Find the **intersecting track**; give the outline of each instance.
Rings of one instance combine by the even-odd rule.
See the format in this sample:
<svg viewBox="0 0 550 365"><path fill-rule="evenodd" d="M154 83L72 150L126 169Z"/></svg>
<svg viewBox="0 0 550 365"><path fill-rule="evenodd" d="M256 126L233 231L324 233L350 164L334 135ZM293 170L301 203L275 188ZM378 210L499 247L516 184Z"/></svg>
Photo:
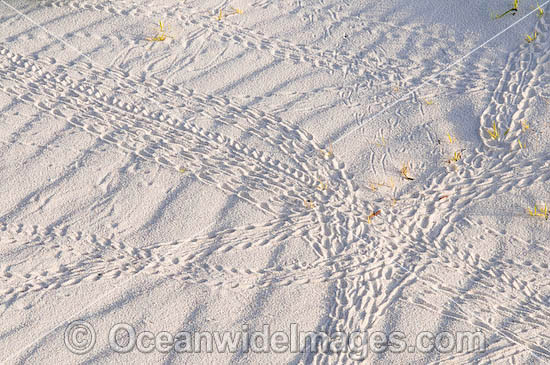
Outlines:
<svg viewBox="0 0 550 365"><path fill-rule="evenodd" d="M488 139L485 130L494 121L520 120L533 99L538 76L543 72L549 51L545 18L538 24L541 41L512 53L490 104L481 117L481 134L484 144L459 162L456 172L438 170L429 176L421 190L401 196L398 203L372 224L366 224L366 213L383 203L382 199L365 202L357 198L357 188L342 162L323 153L312 135L271 114L238 104L232 98L207 95L147 78L137 79L117 68L103 69L84 63L61 65L55 61L21 56L0 45L2 91L116 147L120 151L171 169L186 168L197 180L243 200L273 217L268 223L229 229L185 240L156 243L140 249L110 239L73 231L68 227L43 227L0 223L0 242L4 254L24 249L31 256L58 256L59 267L52 269L14 265L2 268L1 304L6 309L31 293L39 293L88 280L125 277L144 272L202 285L222 286L238 290L331 281L334 300L320 331L368 331L381 323L392 304L400 301L429 310L499 337L499 349L485 355L488 361L519 351L528 351L541 360L550 359L550 349L544 335L550 325L550 297L537 291L533 284L548 285L549 269L545 261L526 264L475 257L446 238L462 226L477 225L464 216L464 207L507 192L550 180L550 153L528 158L522 157L512 143ZM279 244L292 237L304 237L319 257L313 262L298 262L291 265L249 269L207 264L213 254ZM267 42L239 29L250 45L273 50L273 55L336 70L357 63L353 56L326 54L314 48L295 47L285 41ZM229 126L251 141L262 141L269 151L253 148L217 131L206 130L188 120L200 114L221 125ZM304 354L311 363L347 363L347 354L320 354ZM227 24L208 25L224 39L243 43L226 31ZM440 279L442 273L458 272L463 279L452 286ZM446 360L463 362L480 355L460 355ZM493 236L510 238L507 233L487 228ZM510 125L509 137L518 136L518 125ZM329 181L328 190L317 189L320 181ZM311 210L303 205L308 198L316 204ZM448 194L451 198L439 201L441 194ZM443 297L447 302L443 309L439 304ZM358 64L365 71L368 65Z"/></svg>
<svg viewBox="0 0 550 365"><path fill-rule="evenodd" d="M543 348L548 319L550 301L528 286L528 282L537 282L547 285L547 279L537 269L533 277L513 283L507 280L511 268L487 262L480 263L478 258L469 258L467 251L459 255L456 247L451 248L444 237L456 229L457 225L465 220L462 209L475 199L485 199L493 195L528 186L536 181L543 182L548 181L548 154L529 161L522 159L518 153L510 150L513 145L509 143L497 142L487 137L486 130L489 118L496 118L500 122L521 119L535 97L536 76L541 73L548 56L548 36L533 48L523 46L511 55L495 94L481 119L481 135L487 147L477 150L465 161L456 175L436 174L420 193L415 193L419 201L426 201L428 197L435 198L445 192L451 193L452 200L439 204L432 202L418 208L414 207L392 218L399 223L393 225L397 232L409 232L414 238L415 247L410 250L421 259L411 267L402 261L398 266L419 279L408 281L399 275L388 283L379 282L380 286L388 289L383 297L387 299L394 295L393 285L398 285L403 292L408 283L414 283L414 299L409 299L413 304L417 304L453 319L467 321L483 330L495 333L519 347L529 350L542 359L550 356L548 344ZM377 319L371 308L363 312L363 318L369 318L365 323L350 325L346 322L350 317L357 318L356 311L364 307L364 302L377 301L366 294L359 295L364 283L357 283L354 288L347 285L338 285L335 290L336 300L328 322L322 330L331 333L335 331L350 332L354 330L366 331L372 328ZM459 272L473 283L469 289L450 288L441 279L441 263L435 265L431 257L436 257L449 250L454 251L453 259L447 258L442 261L457 263L466 261L469 265ZM308 359L315 363L334 363L322 353ZM432 218L438 205L453 209L437 216L437 222ZM509 137L517 136L521 130L521 123L510 126ZM417 273L427 271L431 265L439 269L437 275L421 276ZM537 26L539 34L548 34L544 18ZM442 309L438 304L443 296L449 298L447 307ZM511 100L502 100L503 89L510 89ZM423 246L430 241L429 247L424 254L419 253L419 246ZM536 319L531 318L524 308L534 309ZM527 325L528 329L520 335L517 328ZM345 363L345 355L339 355L337 363ZM405 222L396 217L417 217ZM547 263L542 263L543 272L547 272ZM350 303L361 303L361 307L355 308ZM495 351L490 356L500 356L500 351ZM428 302L431 295L434 305ZM424 265L425 256L430 257Z"/></svg>
<svg viewBox="0 0 550 365"><path fill-rule="evenodd" d="M115 15L154 19L162 18L170 19L181 27L188 27L185 42L188 46L198 39L210 39L211 35L225 44L232 43L245 50L255 50L267 52L275 59L297 64L306 64L316 69L323 69L331 73L340 72L361 78L360 89L366 90L376 85L386 88L377 97L384 97L392 94L390 90L396 87L403 90L413 87L417 81L437 72L446 65L432 65L434 60L426 63L418 62L412 63L408 60L397 61L391 58L381 56L379 52L370 53L360 50L355 54L350 54L343 50L325 49L320 47L293 43L274 36L267 36L255 30L236 24L229 19L219 22L214 20L213 16L206 11L192 10L181 3L151 7L141 7L132 2L111 2L65 1L41 1L39 6L49 6L82 10L105 11ZM484 65L479 61L463 69L456 68L454 72L443 75L431 84L441 86L461 93L486 86L485 81L499 78L492 64ZM152 65L158 66L165 60L170 60L172 69L175 63L185 68L189 62L176 62L178 55L169 57L164 55L150 59L144 68L149 70ZM437 37L432 37L432 41L442 42L438 45L448 55L455 53L459 55L458 42L447 39L443 42ZM347 22L356 21L357 15L351 14L340 18L336 24ZM359 36L374 26L370 22L354 32ZM142 39L136 39L132 46L142 48ZM116 58L115 64L120 64L129 60ZM15 41L22 33L12 37ZM112 35L101 37L106 38L119 36ZM413 32L420 32L416 27ZM139 57L144 56L139 51ZM171 70L172 74L178 70Z"/></svg>

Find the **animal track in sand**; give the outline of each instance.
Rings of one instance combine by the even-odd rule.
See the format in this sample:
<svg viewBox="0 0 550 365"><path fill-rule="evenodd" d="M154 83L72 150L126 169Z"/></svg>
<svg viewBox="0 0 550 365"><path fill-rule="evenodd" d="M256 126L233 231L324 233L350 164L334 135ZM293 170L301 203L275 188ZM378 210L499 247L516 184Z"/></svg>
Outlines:
<svg viewBox="0 0 550 365"><path fill-rule="evenodd" d="M114 280L143 272L201 285L242 290L328 282L334 295L323 331L366 331L378 324L393 305L404 302L497 335L505 344L485 356L488 362L518 348L542 360L550 358L544 331L550 326L550 300L534 286L547 285L549 273L546 262L518 263L472 256L467 248L457 246L448 237L461 227L477 225L464 212L470 205L516 189L550 180L549 153L526 159L510 149L512 143L488 138L485 131L494 121L521 120L537 97L533 90L542 87L536 76L544 70L549 48L547 38L540 37L532 50L523 45L511 55L490 102L480 118L480 136L484 145L460 159L456 172L437 171L419 183L417 190L399 197L399 201L367 224L364 214L383 200L362 201L357 195L357 185L335 153L319 154L324 148L308 132L258 108L241 105L231 97L210 95L149 79L140 80L117 68L107 70L84 63L70 65L22 56L0 45L2 92L24 102L108 144L124 155L131 155L167 169L182 169L199 181L246 202L270 217L268 223L228 229L188 239L152 244L139 250L119 241L71 231L70 227L52 228L1 223L0 240L6 253L15 248L28 250L28 257L55 257L56 267L28 267L19 264L1 268L1 303L6 309L29 295L87 281ZM207 26L223 40L270 52L272 56L310 64L337 72L358 61L354 55L325 54L323 50L271 39L232 25L216 23ZM283 244L290 237L304 237L318 257L312 261L263 268L237 267L209 262L214 255ZM211 131L181 116L199 115L239 132L248 139L259 140L270 149L250 145L220 131ZM344 363L350 360L343 354L315 354L313 363ZM544 18L539 23L539 33L549 33ZM458 273L461 277L448 283L440 278ZM367 72L382 72L370 65L358 63ZM510 136L516 136L521 126L511 125ZM486 228L491 236L504 237L498 230ZM330 188L318 189L319 181L328 181ZM304 200L317 203L304 210ZM99 3L95 9L112 9ZM239 39L229 30L238 28ZM19 205L2 218L17 212ZM471 360L466 355L452 359Z"/></svg>

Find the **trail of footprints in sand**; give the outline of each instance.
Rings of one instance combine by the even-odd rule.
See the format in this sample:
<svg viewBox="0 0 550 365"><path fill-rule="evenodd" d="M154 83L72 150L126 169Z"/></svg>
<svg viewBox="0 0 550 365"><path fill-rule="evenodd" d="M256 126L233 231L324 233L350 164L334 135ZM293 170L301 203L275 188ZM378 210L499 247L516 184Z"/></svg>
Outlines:
<svg viewBox="0 0 550 365"><path fill-rule="evenodd" d="M523 46L511 56L490 104L481 117L481 135L486 147L477 149L461 162L456 174L436 174L429 179L424 189L414 195L417 201L426 202L392 217L395 236L402 240L405 231L412 240L409 257L418 257L419 261L410 267L404 260L398 265L408 269L403 278L398 276L385 283L379 278L378 286L388 289L378 298L372 296L372 291L363 293L363 285L360 281L353 286L343 282L335 287L336 300L329 315L329 322L323 330L330 332L337 331L369 330L383 317L386 301L392 301L393 287L398 286L402 291L397 299L431 310L443 316L468 323L490 334L495 334L513 345L514 351L529 351L540 360L550 358L549 343L546 332L549 327L550 301L548 294L541 294L530 284L537 283L542 287L548 287L548 265L543 262L529 275L514 278L510 273L514 265L486 261L470 257L467 251L463 252L446 242L446 236L466 221L461 211L471 203L516 189L525 188L537 182L546 182L550 180L548 154L543 154L531 159L524 158L512 149L513 143L498 143L488 138L485 129L490 127L489 121L494 118L499 122L523 117L526 109L534 103L536 89L548 55L548 43L543 41L533 49ZM446 265L451 276L457 269L465 280L452 288L439 279ZM336 355L316 354L310 360L314 363L345 363L348 359L345 354ZM449 209L436 221L432 219L434 211L444 205ZM517 136L521 127L520 123L510 126L510 136ZM491 352L490 358L497 358L510 349L505 348ZM451 199L441 202L433 201L444 193L451 195ZM539 35L548 29L543 20L538 26ZM441 309L441 298L448 298L445 307ZM467 282L474 283L471 288L460 288ZM405 221L396 217L418 218ZM362 303L357 308L349 303ZM429 273L430 268L437 269L436 273ZM352 323L363 317L362 323ZM409 276L417 276L418 280L410 279ZM501 98L509 96L505 103Z"/></svg>
<svg viewBox="0 0 550 365"><path fill-rule="evenodd" d="M144 102L132 104L122 102L85 81L73 81L63 71L67 69L59 65L55 71L44 71L31 61L0 47L4 67L1 72L3 79L14 81L11 85L6 83L2 86L5 92L17 95L22 99L55 116L68 119L71 124L98 136L101 140L115 145L142 158L176 169L184 168L203 182L240 197L272 215L279 209L301 212L304 200L310 199L313 192L319 201L343 200L353 186L339 165L323 163L319 153L321 148L313 142L311 136L285 124L280 119L252 109L232 104L228 99L196 94L191 90L178 91L167 87L146 84L147 89L138 98ZM248 147L226 136L205 130L193 124L171 116L182 111L196 110L222 124L228 125L259 138L289 157L288 163L272 160L267 154ZM117 93L134 94L139 88L138 82L122 77L110 80L117 85ZM167 112L148 111L144 106L151 99L157 100ZM331 191L325 192L316 190L319 182L331 179ZM184 102L176 106L169 106L159 99L177 97ZM253 197L255 192L263 196L270 194L266 202ZM105 84L114 73L109 71L103 78ZM101 77L96 71L83 77ZM292 154L291 151L303 151L302 156ZM21 79L26 80L24 85L20 84ZM106 121L104 115L109 115L110 119ZM163 97L156 97L158 91Z"/></svg>
<svg viewBox="0 0 550 365"><path fill-rule="evenodd" d="M424 202L442 192L452 192L451 200L439 204L432 202L412 208L395 217L418 217L407 222L393 217L397 224L392 224L396 232L408 232L414 239L411 243L411 257L429 258L423 267L419 262L410 267L403 260L396 269L408 266L404 277L397 276L388 282L378 279L378 287L388 288L376 299L376 290L366 290L360 281L354 285L340 281L335 288L336 300L329 314L329 321L322 330L329 332L340 331L369 330L383 317L387 302L392 300L396 286L403 290L399 299L430 309L441 315L468 322L489 333L495 333L519 347L532 352L541 358L548 358L550 354L545 332L548 327L550 303L548 296L542 296L530 287L525 279L512 279L506 272L511 268L492 262L482 262L478 259L471 260L466 252L459 254L455 247L453 256L441 258L443 252L452 247L444 241L446 235L456 229L457 224L465 220L459 211L475 199L485 199L493 195L528 186L536 182L545 182L549 180L547 154L531 160L522 159L508 144L502 148L481 148L460 164L460 170L455 174L433 176L423 191L415 194L417 199ZM514 100L510 104L500 103L497 107L492 103L483 114L481 120L481 132L485 138L488 117L497 117L499 121L523 117L522 113L533 101L535 88L548 53L546 42L533 50L522 46L519 53L511 55L502 79L495 93L494 103L500 95L505 84L511 91L520 90L520 95L531 100ZM420 276L417 272L423 272L432 266L440 269L444 266L441 262L434 262L433 257L452 264L450 273L461 268L459 263L466 261L469 265L462 267L461 275L476 283L476 289L464 290L449 287L435 275ZM335 355L317 354L308 359L314 363L346 363L346 354ZM529 281L547 285L547 263L541 263L542 270L536 269ZM451 210L436 222L431 220L436 205L447 205ZM529 59L528 69L518 75L515 71L521 66L526 67L525 59ZM441 297L448 298L447 307L442 310L439 305ZM540 35L546 26L542 21L538 29ZM530 308L536 315L528 315L524 308ZM409 298L405 294L408 288L414 296ZM424 246L425 252L418 254L419 246ZM493 146L489 139L483 138L487 145ZM526 324L528 329L518 333L517 328L525 328ZM419 280L408 280L410 276L417 276ZM499 356L501 351L495 351L491 356ZM517 134L517 130L511 130L510 136ZM358 318L363 318L362 323L356 323ZM420 287L427 288L418 294ZM403 235L399 233L396 237L403 239Z"/></svg>
<svg viewBox="0 0 550 365"><path fill-rule="evenodd" d="M526 159L487 138L484 130L494 120L503 121L517 118L532 103L548 48L544 40L534 48L522 47L510 58L491 103L481 117L481 135L486 145L461 160L455 173L439 171L429 178L422 190L402 197L401 204L391 209L373 225L366 225L364 211L382 201L363 202L356 199L353 181L335 157L325 158L318 153L321 148L308 133L287 124L275 116L241 106L227 98L209 96L146 80L140 82L117 70L104 71L82 63L75 66L82 78L72 78L65 66L25 58L1 47L2 79L13 82L3 84L3 91L30 103L127 152L169 168L187 167L203 183L215 186L228 194L235 194L274 217L268 224L237 228L187 240L154 244L145 249L132 248L122 243L60 228L30 227L6 224L0 225L2 247L24 246L28 250L59 255L64 263L57 267L19 272L15 266L2 268L0 275L7 289L2 293L2 304L8 307L29 293L51 290L85 280L100 280L104 277L115 278L145 272L173 277L194 284L224 286L235 289L271 287L281 285L303 285L314 282L333 282L334 299L324 331L367 331L382 320L393 302L404 301L496 334L513 345L494 352L489 356L495 358L520 348L542 358L550 357L543 334L549 326L550 304L547 296L537 293L531 283L549 281L547 263L531 263L527 268L516 262L486 261L447 241L446 236L460 225L474 225L460 213L464 207L495 195L550 179L549 155ZM289 238L305 236L318 254L317 261L254 270L207 265L207 258L216 253L277 244ZM288 155L289 161L281 162L230 138L173 117L182 112L198 112L218 122L257 136L273 147ZM146 100L160 91L162 112L140 106L121 101L87 80L97 79L118 85L117 94L124 93ZM460 273L465 280L476 283L471 290L448 286L433 272L434 268ZM343 354L314 354L310 360L315 363L349 362ZM316 192L316 179L328 179L332 184L328 192ZM311 210L305 209L301 201L313 193L319 206ZM452 192L450 200L436 201L437 194ZM441 297L448 298L447 307L438 306ZM543 19L538 26L540 34L547 29ZM183 100L182 105L173 105L169 100ZM522 277L511 273L522 268ZM259 193L270 192L267 200ZM442 213L443 219L435 219L436 213ZM511 136L518 132L512 125ZM255 128L259 124L269 132ZM493 235L507 235L494 230ZM113 115L107 121L102 115Z"/></svg>
<svg viewBox="0 0 550 365"><path fill-rule="evenodd" d="M538 35L537 42L529 44L525 43L509 54L506 66L503 70L499 83L494 91L489 104L482 114L480 126L480 134L485 145L495 149L508 149L512 147L519 148L517 140L522 131L522 121L526 121L527 111L541 101L541 94L550 87L550 62L550 41L548 20L546 16L540 19L535 28ZM502 136L496 141L486 131L493 128L494 122Z"/></svg>
<svg viewBox="0 0 550 365"><path fill-rule="evenodd" d="M397 95L392 91L396 86L400 91L397 96L416 85L420 79L430 77L438 72L444 65L435 66L426 68L421 62L411 63L407 60L400 61L378 55L371 56L363 51L354 54L301 44L295 44L275 36L267 36L253 29L238 25L229 20L220 22L214 20L214 16L205 11L192 10L183 4L174 4L149 8L141 7L132 2L104 2L100 3L84 1L41 1L39 6L68 7L83 10L105 11L117 15L131 16L152 19L164 18L176 20L180 25L200 27L197 31L189 32L185 39L188 44L192 42L198 37L204 36L203 31L213 34L224 43L231 42L247 50L258 50L268 52L273 58L289 62L308 64L315 68L321 68L332 72L341 72L358 76L368 75L368 80L363 87L370 88L378 84L382 85L387 84L387 89L376 96L380 98ZM484 65L479 62L454 72L446 72L428 83L433 86L442 86L449 90L455 90L461 93L486 87L482 80L493 80L499 77L492 64ZM350 15L338 20L338 24L357 20L355 16ZM145 68L161 63L166 57L152 59ZM368 31L373 26L370 22L356 31L359 33ZM447 53L451 53L451 43L448 39L444 45ZM136 40L136 45L141 45L141 40ZM433 40L441 41L435 36ZM94 34L87 34L89 38Z"/></svg>
<svg viewBox="0 0 550 365"><path fill-rule="evenodd" d="M419 209L412 208L409 217L421 211L423 219L409 220L414 224L406 224L402 221L393 227L399 232L408 231L414 238L414 252L426 242L435 242L421 257L429 257L427 266L414 265L414 269L426 272L431 266L438 269L437 274L424 274L408 288L406 284L402 285L403 292L400 299L434 311L440 315L467 322L489 333L494 333L518 347L531 352L540 358L548 358L550 354L546 333L550 311L550 302L547 296L540 295L528 284L535 282L548 286L547 264L543 262L530 278L513 279L507 273L511 268L506 265L484 262L461 255L443 260L453 264L467 280L476 283L473 289L450 288L441 279L441 263L434 264L432 257L437 257L450 248L444 237L456 229L457 224L466 219L459 212L474 199L485 199L492 195L528 186L536 181L548 182L548 156L541 156L528 162L510 149L510 144L495 146L495 141L485 138L490 118L495 118L499 122L523 117L526 108L533 105L535 88L548 54L548 43L541 43L534 49L522 46L518 52L511 55L493 99L481 119L481 135L489 148L483 148L464 161L456 175L436 176L416 198L423 199L427 196L435 197L438 192L452 192L452 201L442 202L453 210L438 219L444 223L431 222L430 217L437 204L432 202ZM346 323L352 318L358 318L353 307L342 303L349 303L351 298L355 299L362 288L360 283L354 288L344 285L336 286L336 294L340 299L335 303L327 330L331 331L360 329L365 330L372 328L378 318L382 318L384 307L380 307L378 316L372 316L372 310L362 312L367 321L359 325ZM314 363L330 363L334 361L324 354L314 356ZM515 99L501 100L507 87ZM448 299L445 309L438 305L442 297ZM539 34L548 27L542 21L538 27ZM517 125L511 127L510 136L517 135ZM337 362L343 364L346 360L345 355L341 355ZM490 357L498 357L502 351L494 351ZM392 284L403 282L403 278L396 278ZM389 289L384 297L390 298L393 293ZM531 309L536 315L529 315L525 308ZM459 263L464 262L471 264L461 268ZM384 287L392 288L387 282ZM408 269L416 275L415 270Z"/></svg>
<svg viewBox="0 0 550 365"><path fill-rule="evenodd" d="M517 168L515 166L509 164L510 162L514 161L512 153L510 152L507 157L505 157L496 163L491 162L495 160L488 157L484 159L482 158L472 158L471 161L466 160L466 164L470 163L474 166L477 166L478 168L474 170L474 174L468 174L472 177L470 183L477 181L489 187L492 184L486 184L487 180L481 179L479 175L481 172L481 177L484 175L490 176L494 172L495 168L499 168L504 171L504 175L508 174L508 178L510 179L510 184L504 186L504 188L511 188L517 184L518 171L524 171L526 176L524 185L528 184L535 180L548 179L548 174L544 173L540 174L542 168L546 166L546 164L541 164L540 160L536 160L529 162L530 161L525 162L517 162ZM347 281L352 280L353 276L349 275L350 273L345 271L344 269L339 272L342 273L345 278L340 280L338 285L344 288L340 289L345 291L344 297L354 294L356 296L359 291L355 290L359 288L355 288L349 284L343 284L349 282ZM458 181L452 181L452 177L448 177L451 175L442 175L432 179L433 184L441 189L442 184L448 189L453 182L458 186L462 185L465 179L455 179ZM391 302L391 298L386 295L381 295L382 290L380 289L386 287L383 282L384 280L379 278L383 275L374 275L375 279L373 279L373 288L379 288L378 290L374 290L375 296L380 296L387 299L382 301L387 304L387 303ZM365 263L366 265L356 273L358 277L362 277L364 278L367 272L371 272L368 265L372 264L372 260L366 260ZM20 289L23 293L29 290L29 285L32 285L32 280L36 277L41 278L37 275L34 277L31 276L31 283L28 282L23 285ZM78 272L78 265L73 268L63 270L66 272L71 270L75 270L76 275L80 274L86 276L86 272L90 274L90 270ZM311 273L306 271L301 277L302 282L307 282L307 280L312 280L308 278L315 277ZM358 299L356 298L353 302L357 303L361 303L365 301L368 297L362 297L360 293ZM295 274L290 273L290 282L295 279L295 282L300 282L300 278ZM54 283L57 279L60 283L61 282L68 277L72 276L65 274L64 278L62 273L59 278L54 278ZM341 306L343 303L347 303L352 302L345 299L338 299L337 302L337 306ZM145 266L148 264L142 265L145 263L141 262L134 266L134 271L139 272L141 265ZM329 273L330 274L323 273L320 277L324 280L331 276L336 274ZM68 282L72 282L77 283L80 279L72 277L71 280L65 280ZM344 256L348 262L354 263L354 261L351 257L353 256ZM102 272L109 271L105 267L101 267L101 269L96 271L97 273ZM119 271L124 271L119 269L117 270L115 268L113 276L121 275L117 272ZM234 273L237 270L238 274L238 269L234 269L225 270L225 271ZM355 285L361 286L364 279L360 280L362 281L357 281ZM380 270L381 272L386 265L384 261L381 262L382 267ZM401 283L408 282L400 277L399 282ZM48 92L43 90L41 91L40 90L36 93L40 95L43 91L47 94ZM370 308L371 312L371 318L376 311ZM253 281L258 278L254 276L254 272L251 276ZM13 92L15 90L12 88L10 88L5 91ZM342 247L346 247L346 243L341 243L340 246ZM344 316L344 318L351 318L354 316L352 315L348 316ZM325 231L330 231L331 228L325 227ZM394 265L395 269L399 271L399 266ZM473 188L469 190L471 194L475 189ZM385 279L387 284L392 280ZM517 170L522 167L522 163L524 167L523 170ZM55 99L50 103L54 106ZM47 110L52 111L52 109L41 107ZM276 280L281 281L281 275ZM335 323L339 323L337 322L341 319L335 319ZM47 79L50 75L46 74L45 78ZM95 94L91 90L88 94ZM402 223L400 229L405 228ZM386 272L390 272L393 270L389 270L386 268ZM192 275L188 275L188 279L192 278ZM378 318L382 313L374 316ZM336 235L334 238L338 239L339 235ZM49 287L47 285L41 284L41 286ZM124 266L124 263L122 267L129 267L127 263L126 266ZM539 164L538 168L533 164ZM415 197L417 201L422 199L417 199L420 197ZM263 273L266 278L269 275L265 275L267 273ZM87 275L92 277L95 275L93 274ZM131 265L131 259L127 259L130 263ZM26 99L23 94L22 99ZM459 175L463 172L459 171L458 173ZM394 287L399 289L399 285ZM476 177L476 171L479 174ZM364 223L360 223L359 225L364 225ZM129 257L135 256L137 255L130 255ZM366 309L369 310L369 308L367 305ZM535 177L535 172L538 172ZM338 278L338 273L335 278ZM391 273L389 278L392 278ZM54 111L52 112L55 114L57 113ZM444 185L446 182L448 186ZM241 281L242 277L238 279ZM125 145L129 145L126 142ZM332 224L336 224L333 221ZM323 239L321 236L321 242ZM407 273L402 275L408 275ZM375 308L379 308L376 305ZM341 310L338 312L341 314ZM410 211L408 214L411 215ZM246 273L249 275L251 273ZM55 98L55 95L52 96ZM261 283L261 280L258 281ZM315 146L316 148L319 146ZM508 162L507 166L506 162ZM431 209L433 210L433 206ZM265 238L267 237L267 233ZM397 261L398 263L401 261ZM219 271L223 271L223 269ZM29 66L30 64L26 65ZM86 130L90 131L89 129ZM451 180L447 181L444 180ZM192 273L196 274L195 272ZM531 177L531 179L528 178Z"/></svg>
<svg viewBox="0 0 550 365"><path fill-rule="evenodd" d="M385 64L378 59L368 59L363 55L350 55L340 52L325 50L315 46L299 45L274 37L268 37L252 29L236 25L229 21L217 22L214 15L204 11L194 11L190 13L188 8L183 4L172 4L168 7L150 8L138 7L130 2L113 3L107 2L96 4L92 2L68 1L44 1L39 5L44 6L64 7L69 6L76 9L84 9L106 11L118 15L126 15L146 17L155 19L160 17L179 20L180 24L200 26L209 32L213 32L223 41L233 42L248 49L266 50L270 52L273 57L299 63L307 63L317 67L325 68L332 72L355 68L354 72L362 74L368 73L372 78L385 77L390 74L398 72L400 64L395 69L390 60Z"/></svg>
<svg viewBox="0 0 550 365"><path fill-rule="evenodd" d="M407 255L402 254L397 257L396 263L387 263L387 258L377 259L370 258L361 263L351 255L341 255L335 257L334 261L322 266L323 270L319 270L319 263L314 264L313 269L299 267L270 270L260 273L251 271L243 273L235 268L219 268L212 270L202 267L187 266L187 270L176 269L172 270L172 275L182 277L192 282L198 271L212 276L214 283L216 276L211 273L217 271L227 278L227 273L235 274L238 279L228 281L237 282L251 282L250 287L272 285L277 282L286 285L290 283L305 283L317 280L326 281L332 278L336 280L339 293L333 312L335 317L329 323L339 328L343 325L364 329L375 323L376 319L381 317L389 304L393 302L394 298L407 284L417 282L410 278L410 273L400 269ZM127 271L136 273L145 269L155 272L165 259L142 259L151 255L132 251L122 254L115 250L115 258L110 259L106 252L81 254L85 258L76 264L63 266L50 282L44 279L44 273L25 273L22 278L27 279L18 289L10 288L5 295L7 296L6 303L12 303L18 297L29 291L42 290L60 285L75 284L87 277L97 281L99 273L110 273L114 278ZM499 169L510 179L510 184L504 186L509 189L517 185L518 171L524 171L524 185L540 179L548 180L548 172L540 174L542 168L548 166L539 160L529 161L515 161L511 151L508 156L496 163L490 157L467 160L465 164L470 163L477 168L468 180L471 184L477 182L488 187L487 193L492 193L484 175L489 176ZM433 178L434 185L441 189L442 184L446 189L452 189L452 185L461 186L465 180L459 178L454 181L450 175L443 175ZM452 263L460 262L466 256L455 256L454 259L438 259L442 262ZM392 224L398 230L411 230L402 220L400 224ZM296 235L303 234L296 227L295 222L289 217ZM367 323L356 322L355 318L359 316L367 319ZM270 231L263 236L264 241L270 242L268 236L274 233ZM325 234L331 230L330 226L339 224L333 221L325 230ZM200 247L204 250L209 250L202 240ZM436 249L432 253L436 258L441 256ZM255 237L249 240L245 239L245 244L256 241ZM384 252L387 247L380 244L380 252ZM90 269L89 264L98 266L95 271ZM418 251L417 236L415 243L414 251ZM470 185L469 194L477 190ZM388 238L396 239L398 235L390 234ZM214 240L211 244L224 247ZM455 199L460 201L460 194L455 194ZM350 247L343 242L340 247ZM517 164L507 165L501 161ZM235 242L234 237L227 242ZM312 275L314 270L317 270L317 275ZM441 295L442 291L438 289L437 294ZM356 223L359 227L365 223ZM409 216L415 213L406 212ZM270 275L278 276L270 279ZM5 91L13 92L11 88ZM458 171L459 176L464 171ZM419 202L419 197L413 197ZM394 290L384 290L390 287ZM336 239L341 239L337 234ZM332 269L339 266L338 270ZM116 258L119 254L118 263ZM434 210L433 206L429 209Z"/></svg>

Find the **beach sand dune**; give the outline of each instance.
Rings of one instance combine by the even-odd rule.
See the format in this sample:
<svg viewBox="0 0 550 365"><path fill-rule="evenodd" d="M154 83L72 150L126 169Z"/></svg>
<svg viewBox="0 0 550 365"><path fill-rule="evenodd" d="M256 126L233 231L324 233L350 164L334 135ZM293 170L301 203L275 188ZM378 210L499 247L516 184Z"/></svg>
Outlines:
<svg viewBox="0 0 550 365"><path fill-rule="evenodd" d="M505 15L512 5L494 0L476 4L397 0L388 2L358 1L137 1L46 0L40 1L0 1L0 358L5 364L34 363L344 364L349 363L404 364L546 364L550 362L550 258L548 209L550 205L550 24L545 3L523 1Z"/></svg>

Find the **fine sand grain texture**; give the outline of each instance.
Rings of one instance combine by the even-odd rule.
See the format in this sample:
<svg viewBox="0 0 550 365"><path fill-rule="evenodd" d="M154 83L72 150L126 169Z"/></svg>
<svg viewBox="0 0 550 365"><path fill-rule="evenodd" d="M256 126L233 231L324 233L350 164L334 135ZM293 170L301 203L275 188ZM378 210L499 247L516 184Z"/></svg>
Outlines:
<svg viewBox="0 0 550 365"><path fill-rule="evenodd" d="M500 1L248 0L222 1L200 0L0 0L0 364L354 364L550 364L550 88L550 6L547 1Z"/></svg>

